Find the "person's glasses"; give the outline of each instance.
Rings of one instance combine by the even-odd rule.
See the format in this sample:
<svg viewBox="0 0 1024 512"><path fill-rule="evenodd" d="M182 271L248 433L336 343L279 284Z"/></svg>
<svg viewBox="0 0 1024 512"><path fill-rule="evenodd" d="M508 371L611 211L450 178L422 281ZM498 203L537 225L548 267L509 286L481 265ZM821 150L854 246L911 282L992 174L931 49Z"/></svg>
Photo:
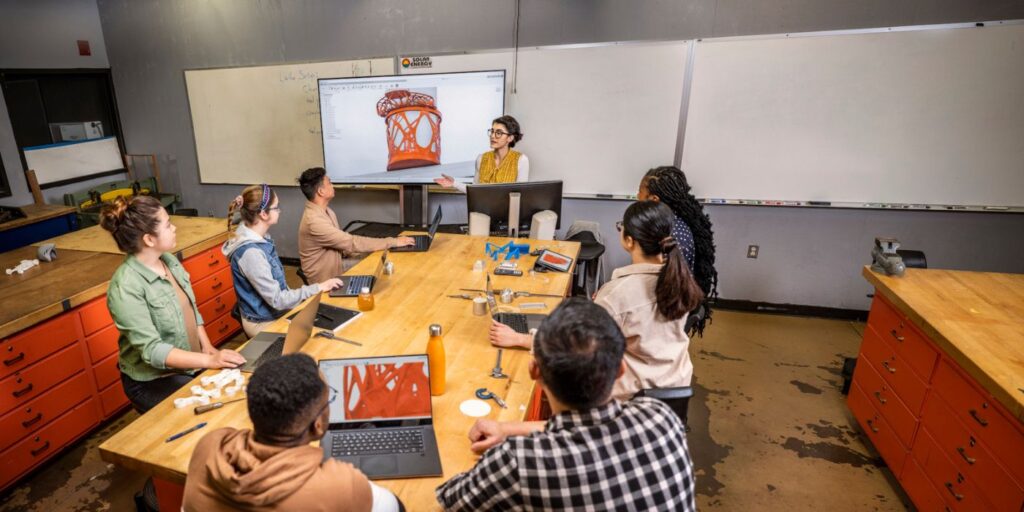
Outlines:
<svg viewBox="0 0 1024 512"><path fill-rule="evenodd" d="M278 205L279 206L274 206L266 208L267 213L268 212L273 211L278 211L280 210L280 206Z"/></svg>
<svg viewBox="0 0 1024 512"><path fill-rule="evenodd" d="M623 222L621 221L617 221L615 224L616 230L621 233L623 230Z"/></svg>
<svg viewBox="0 0 1024 512"><path fill-rule="evenodd" d="M492 129L488 129L487 132L489 136L496 137L501 137L508 136L511 134L510 133L499 130Z"/></svg>

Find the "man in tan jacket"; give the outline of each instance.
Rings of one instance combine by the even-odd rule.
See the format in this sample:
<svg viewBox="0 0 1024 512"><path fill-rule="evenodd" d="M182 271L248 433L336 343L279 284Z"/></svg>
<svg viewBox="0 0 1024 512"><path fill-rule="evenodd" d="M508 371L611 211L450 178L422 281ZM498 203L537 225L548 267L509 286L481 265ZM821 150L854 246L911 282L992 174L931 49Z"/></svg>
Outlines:
<svg viewBox="0 0 1024 512"><path fill-rule="evenodd" d="M201 439L192 454L183 499L183 508L186 512L253 511L313 511L317 510L373 512L403 510L403 506L391 492L368 481L364 475L350 464L333 459L323 460L322 450L309 444L320 439L328 426L332 392L320 375L316 362L309 355L298 353L283 356L261 365L252 376L247 387L247 403L254 430L227 428L214 430Z"/></svg>
<svg viewBox="0 0 1024 512"><path fill-rule="evenodd" d="M298 245L302 271L310 283L323 281L341 275L347 268L343 259L357 253L364 253L414 244L414 240L409 237L372 238L350 234L340 229L336 214L328 207L336 192L324 168L317 167L305 170L299 178L300 188L307 199L302 219L299 228Z"/></svg>

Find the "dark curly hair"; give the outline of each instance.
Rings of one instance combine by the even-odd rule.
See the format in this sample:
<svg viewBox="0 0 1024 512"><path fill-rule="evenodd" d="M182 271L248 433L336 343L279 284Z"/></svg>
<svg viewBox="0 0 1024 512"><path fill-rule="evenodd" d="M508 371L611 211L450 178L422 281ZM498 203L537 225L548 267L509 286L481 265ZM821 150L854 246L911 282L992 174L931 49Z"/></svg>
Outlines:
<svg viewBox="0 0 1024 512"><path fill-rule="evenodd" d="M303 353L293 353L276 358L260 365L250 378L246 389L248 410L257 441L278 438L293 438L301 435L302 430L315 420L315 415L319 413L319 401L326 389L326 384L321 378L317 364L313 358Z"/></svg>
<svg viewBox="0 0 1024 512"><path fill-rule="evenodd" d="M656 195L660 201L670 207L674 214L687 224L693 235L695 253L694 257L693 276L705 296L701 304L706 314L693 328L701 336L705 327L711 320L712 311L709 304L717 295L718 274L715 265L715 247L711 221L694 195L684 173L678 168L671 166L662 166L648 170L642 181L650 195Z"/></svg>
<svg viewBox="0 0 1024 512"><path fill-rule="evenodd" d="M504 126L509 134L514 138L509 144L509 148L514 148L517 143L522 140L524 135L521 130L520 123L512 116L508 115L504 115L493 120L491 124L500 124Z"/></svg>

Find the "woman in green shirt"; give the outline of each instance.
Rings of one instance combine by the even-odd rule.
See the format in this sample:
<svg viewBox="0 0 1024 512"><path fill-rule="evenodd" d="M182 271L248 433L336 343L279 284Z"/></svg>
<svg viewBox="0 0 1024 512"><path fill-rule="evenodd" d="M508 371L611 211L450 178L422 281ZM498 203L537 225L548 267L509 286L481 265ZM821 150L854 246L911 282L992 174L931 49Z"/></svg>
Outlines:
<svg viewBox="0 0 1024 512"><path fill-rule="evenodd" d="M119 333L119 365L123 387L133 406L140 412L146 412L192 380L195 369L212 368L233 368L246 361L234 350L218 350L212 346L203 326L203 320L198 311L188 275L179 261L169 253L176 245L176 229L159 201L149 196L138 196L130 199L119 198L101 210L100 225L111 233L120 250L128 254L125 260L114 273L107 292L107 304Z"/></svg>

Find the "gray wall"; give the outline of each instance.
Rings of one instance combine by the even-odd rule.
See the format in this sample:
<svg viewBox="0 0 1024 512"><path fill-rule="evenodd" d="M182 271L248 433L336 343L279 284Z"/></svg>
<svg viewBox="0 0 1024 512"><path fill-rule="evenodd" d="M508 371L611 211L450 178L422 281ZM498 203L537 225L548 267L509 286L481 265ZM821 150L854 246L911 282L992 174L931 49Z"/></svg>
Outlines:
<svg viewBox="0 0 1024 512"><path fill-rule="evenodd" d="M129 152L161 154L166 182L184 195L186 205L220 215L240 187L200 185L182 70L187 69L511 47L515 4L510 0L360 1L181 1L97 0ZM868 287L859 274L875 235L895 235L908 247L926 250L933 267L1024 273L1024 216L718 206L708 208L715 225L722 296L726 298L847 308L866 309ZM1024 3L1018 1L936 0L889 1L803 0L560 1L528 0L522 1L520 43L525 46L625 40L674 39L1024 18ZM562 220L589 219L601 222L608 247L608 269L626 262L612 227L626 206L623 201L565 200ZM395 193L340 191L334 205L340 219L397 220ZM274 231L283 256L296 256L295 231L301 211L301 197L296 189L284 190L281 226ZM465 218L464 203L459 196L436 196L434 202L444 205L446 222ZM747 244L760 244L761 256L755 260L745 258Z"/></svg>
<svg viewBox="0 0 1024 512"><path fill-rule="evenodd" d="M99 68L109 67L97 6L94 0L3 0L0 4L0 69L40 68L49 69ZM0 90L0 153L11 189L12 196L0 198L0 205L23 205L32 203L32 196L25 179L24 172L10 122L6 105ZM92 186L119 178L115 176L96 179L43 190L46 203L62 203L63 193L87 189ZM92 56L79 56L77 40L89 40Z"/></svg>

